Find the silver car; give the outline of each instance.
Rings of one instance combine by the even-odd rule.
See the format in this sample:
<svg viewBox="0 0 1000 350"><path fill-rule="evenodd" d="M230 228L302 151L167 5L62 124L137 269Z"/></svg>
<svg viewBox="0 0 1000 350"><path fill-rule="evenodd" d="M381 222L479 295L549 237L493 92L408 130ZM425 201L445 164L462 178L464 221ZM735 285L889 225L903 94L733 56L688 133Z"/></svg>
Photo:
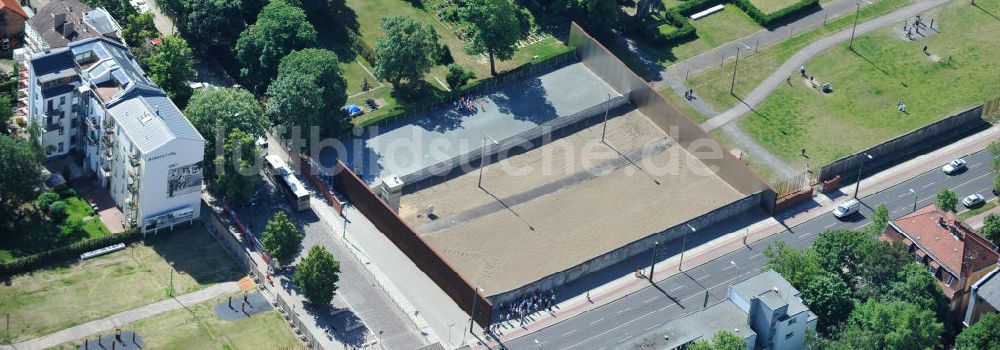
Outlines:
<svg viewBox="0 0 1000 350"><path fill-rule="evenodd" d="M952 175L962 171L966 168L966 161L963 159L957 159L950 162L942 167L942 171L948 175Z"/></svg>
<svg viewBox="0 0 1000 350"><path fill-rule="evenodd" d="M965 207L970 208L978 206L984 203L985 199L983 195L979 194L973 194L963 198L962 203Z"/></svg>

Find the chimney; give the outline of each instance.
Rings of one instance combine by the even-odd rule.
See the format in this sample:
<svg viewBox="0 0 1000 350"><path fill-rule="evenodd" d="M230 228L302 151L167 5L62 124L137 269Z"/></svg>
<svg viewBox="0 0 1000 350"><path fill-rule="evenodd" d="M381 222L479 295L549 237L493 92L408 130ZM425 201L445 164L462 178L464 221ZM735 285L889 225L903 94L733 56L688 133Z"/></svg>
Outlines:
<svg viewBox="0 0 1000 350"><path fill-rule="evenodd" d="M61 26L66 23L66 14L64 13L57 13L52 15L53 17L53 28L58 31Z"/></svg>
<svg viewBox="0 0 1000 350"><path fill-rule="evenodd" d="M70 22L64 24L63 36L67 39L71 41L75 38L75 27L74 23Z"/></svg>

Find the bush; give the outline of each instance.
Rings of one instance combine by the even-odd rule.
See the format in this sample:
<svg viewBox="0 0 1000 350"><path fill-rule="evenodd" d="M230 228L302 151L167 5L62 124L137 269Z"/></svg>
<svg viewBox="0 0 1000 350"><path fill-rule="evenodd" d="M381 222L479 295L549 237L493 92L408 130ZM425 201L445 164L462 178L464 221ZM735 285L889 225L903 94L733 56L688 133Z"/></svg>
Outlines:
<svg viewBox="0 0 1000 350"><path fill-rule="evenodd" d="M770 14L766 14L758 9L748 0L733 0L734 5L744 11L753 19L762 26L766 26L777 21L806 11L818 6L820 0L800 0L799 2Z"/></svg>
<svg viewBox="0 0 1000 350"><path fill-rule="evenodd" d="M37 198L35 203L37 208L41 210L47 210L51 204L61 199L59 195L55 193L51 192L47 192L42 194Z"/></svg>
<svg viewBox="0 0 1000 350"><path fill-rule="evenodd" d="M670 45L684 42L692 40L697 37L695 28L686 17L674 10L663 12L664 20L668 23L665 25L673 26L675 29L666 33L653 23L649 19L633 23L631 30L643 39L653 44L660 45Z"/></svg>
<svg viewBox="0 0 1000 350"><path fill-rule="evenodd" d="M475 77L474 73L470 71L466 71L458 64L453 63L448 65L448 71L446 76L446 80L449 85L452 89L457 89L466 84L467 82Z"/></svg>
<svg viewBox="0 0 1000 350"><path fill-rule="evenodd" d="M61 223L66 219L67 215L67 204L62 200L51 203L48 208L49 212L49 216L54 222Z"/></svg>
<svg viewBox="0 0 1000 350"><path fill-rule="evenodd" d="M33 270L48 264L69 260L75 260L82 253L113 245L120 243L124 243L128 244L137 241L143 237L138 230L130 230L97 238L82 241L69 245L41 252L36 254L15 259L6 263L0 264L0 276L8 276Z"/></svg>
<svg viewBox="0 0 1000 350"><path fill-rule="evenodd" d="M433 60L439 65L448 65L454 63L454 59L450 51L450 48L445 44L441 44L433 51L432 56Z"/></svg>
<svg viewBox="0 0 1000 350"><path fill-rule="evenodd" d="M60 228L61 233L63 237L69 237L82 234L87 235L84 231L84 224L81 218L72 218L65 222Z"/></svg>

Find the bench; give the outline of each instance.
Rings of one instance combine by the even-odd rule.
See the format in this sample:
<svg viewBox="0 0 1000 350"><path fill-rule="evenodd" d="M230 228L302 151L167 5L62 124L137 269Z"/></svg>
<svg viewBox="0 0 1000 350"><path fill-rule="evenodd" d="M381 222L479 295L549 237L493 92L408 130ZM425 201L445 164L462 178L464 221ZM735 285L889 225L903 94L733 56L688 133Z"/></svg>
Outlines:
<svg viewBox="0 0 1000 350"><path fill-rule="evenodd" d="M80 259L83 260L87 259L110 253L116 251L121 250L125 248L125 243L118 243L118 244L83 253L80 255Z"/></svg>
<svg viewBox="0 0 1000 350"><path fill-rule="evenodd" d="M724 9L724 5L720 4L718 5L717 5L692 15L689 17L693 20L697 20L703 18L716 12L718 12Z"/></svg>

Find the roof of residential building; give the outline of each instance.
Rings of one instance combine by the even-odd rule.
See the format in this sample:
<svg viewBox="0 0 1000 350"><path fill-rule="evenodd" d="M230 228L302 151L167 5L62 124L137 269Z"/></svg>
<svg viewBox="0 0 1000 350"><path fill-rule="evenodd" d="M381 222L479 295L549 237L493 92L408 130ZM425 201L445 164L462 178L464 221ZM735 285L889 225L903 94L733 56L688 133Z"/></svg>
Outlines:
<svg viewBox="0 0 1000 350"><path fill-rule="evenodd" d="M731 301L727 299L702 309L672 320L654 329L647 332L643 336L633 338L626 342L619 345L616 349L643 349L647 348L664 349L673 349L698 340L711 340L718 331L728 331L746 339L757 334L749 327L747 314Z"/></svg>
<svg viewBox="0 0 1000 350"><path fill-rule="evenodd" d="M970 273L997 262L997 254L993 249L992 243L980 235L974 230L963 223L954 213L942 210L935 205L930 205L892 221L892 227L899 231L913 242L920 252L926 253L930 258L956 277L966 276Z"/></svg>
<svg viewBox="0 0 1000 350"><path fill-rule="evenodd" d="M36 15L29 18L27 22L35 32L37 32L51 49L66 47L71 42L91 38L106 36L117 39L117 29L121 28L106 11L102 9L94 10L89 6L76 0L52 0L38 11Z"/></svg>
<svg viewBox="0 0 1000 350"><path fill-rule="evenodd" d="M787 315L796 315L802 312L809 312L808 308L799 297L800 293L786 280L779 274L773 270L767 270L745 280L731 286L732 289L739 295L749 300L756 297L772 310L776 310L788 305ZM816 317L813 313L810 318Z"/></svg>
<svg viewBox="0 0 1000 350"><path fill-rule="evenodd" d="M20 15L25 18L29 18L28 14L25 11L18 3L18 1L14 0L0 0L0 9L6 8Z"/></svg>
<svg viewBox="0 0 1000 350"><path fill-rule="evenodd" d="M996 277L1000 274L995 271L989 274L985 279L979 281L978 296L994 307L996 309L1000 310L1000 277Z"/></svg>

